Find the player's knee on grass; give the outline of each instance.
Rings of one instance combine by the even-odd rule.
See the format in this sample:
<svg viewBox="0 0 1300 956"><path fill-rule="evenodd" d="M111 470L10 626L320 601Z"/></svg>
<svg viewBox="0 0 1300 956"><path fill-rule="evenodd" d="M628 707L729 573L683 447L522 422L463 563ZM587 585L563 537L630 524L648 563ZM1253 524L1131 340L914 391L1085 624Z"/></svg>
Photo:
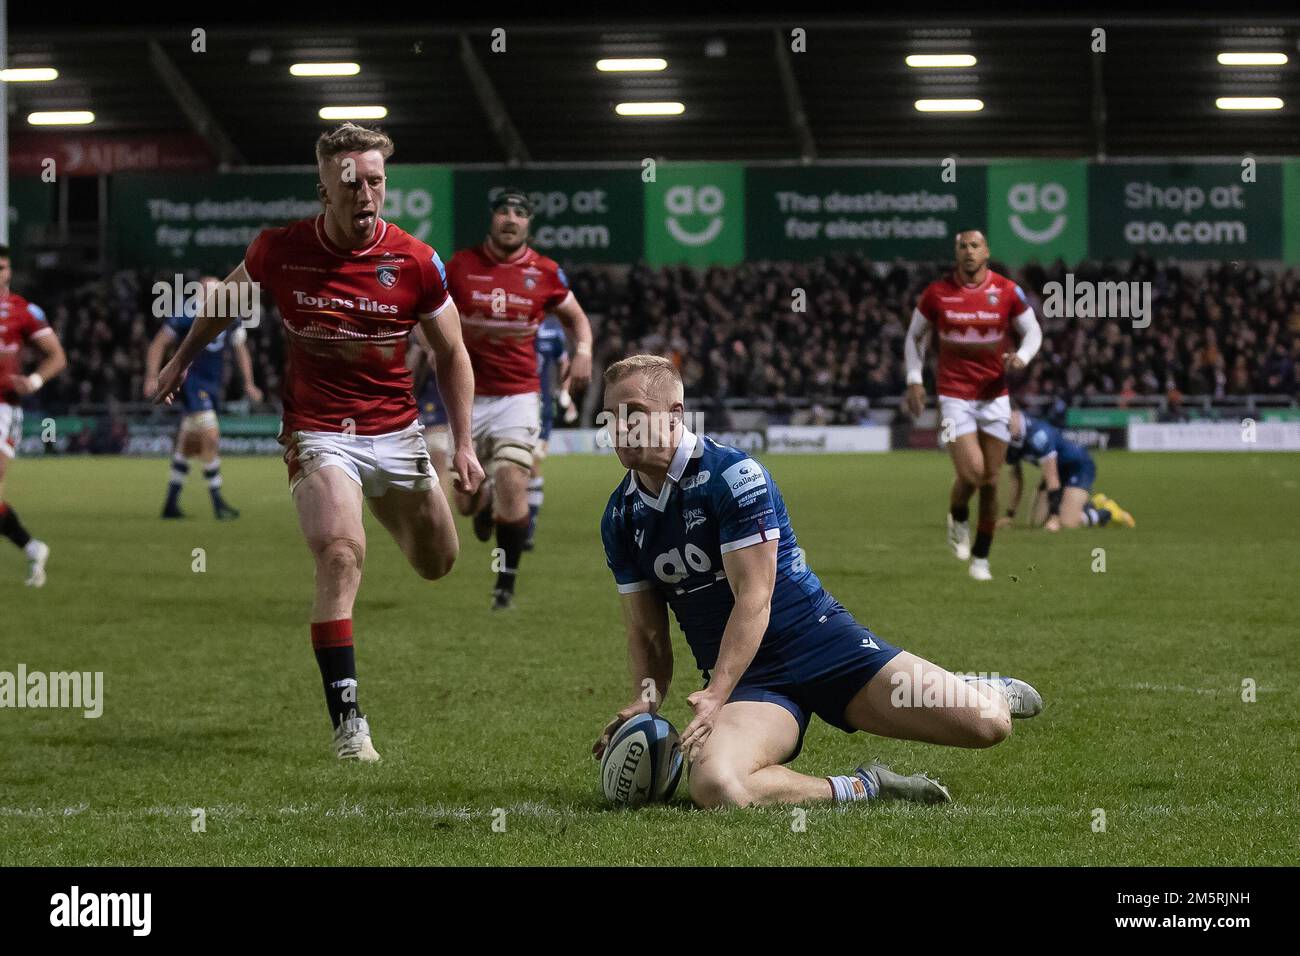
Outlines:
<svg viewBox="0 0 1300 956"><path fill-rule="evenodd" d="M708 809L749 806L752 799L742 779L736 774L723 768L713 767L701 763L692 767L688 782L689 794L694 804L701 809Z"/></svg>

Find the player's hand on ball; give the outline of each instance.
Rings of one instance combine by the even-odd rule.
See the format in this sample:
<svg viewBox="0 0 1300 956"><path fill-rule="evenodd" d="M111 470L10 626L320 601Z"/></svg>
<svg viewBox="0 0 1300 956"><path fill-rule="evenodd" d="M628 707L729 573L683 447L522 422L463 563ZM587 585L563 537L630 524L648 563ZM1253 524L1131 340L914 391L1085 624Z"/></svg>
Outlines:
<svg viewBox="0 0 1300 956"><path fill-rule="evenodd" d="M1060 530L1061 524L1058 515L1049 517L1044 526L1045 530L1049 532L1056 532Z"/></svg>
<svg viewBox="0 0 1300 956"><path fill-rule="evenodd" d="M1004 366L1007 371L1019 371L1025 369L1025 363L1015 352L1009 352L1004 354L1003 358Z"/></svg>
<svg viewBox="0 0 1300 956"><path fill-rule="evenodd" d="M452 468L456 476L453 483L457 490L470 495L475 493L485 478L485 474L473 448L469 446L464 446L457 449L453 458Z"/></svg>
<svg viewBox="0 0 1300 956"><path fill-rule="evenodd" d="M725 702L707 688L690 694L687 700L696 713L681 735L681 747L683 754L689 759L694 748L704 744L713 730L714 723Z"/></svg>
<svg viewBox="0 0 1300 956"><path fill-rule="evenodd" d="M913 418L919 417L924 410L925 406L925 390L923 384L909 384L905 396L905 402L907 410Z"/></svg>
<svg viewBox="0 0 1300 956"><path fill-rule="evenodd" d="M995 526L995 530L999 530L1012 527L1014 523L1014 519L1008 516L1003 516L998 518Z"/></svg>
<svg viewBox="0 0 1300 956"><path fill-rule="evenodd" d="M156 384L155 390L151 396L153 404L171 404L174 396L179 390L186 376L186 368L178 367L173 361L169 361L160 372Z"/></svg>
<svg viewBox="0 0 1300 956"><path fill-rule="evenodd" d="M651 704L647 701L639 700L617 712L613 719L606 724L592 749L593 757L598 760L602 758L605 750L613 736L625 722L638 714L651 711Z"/></svg>

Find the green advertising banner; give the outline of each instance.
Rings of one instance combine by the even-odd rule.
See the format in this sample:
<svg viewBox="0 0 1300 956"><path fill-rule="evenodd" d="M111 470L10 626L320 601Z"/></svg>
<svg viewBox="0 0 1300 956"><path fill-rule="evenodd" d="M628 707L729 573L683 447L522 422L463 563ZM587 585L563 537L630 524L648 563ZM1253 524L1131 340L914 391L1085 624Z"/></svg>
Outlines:
<svg viewBox="0 0 1300 956"><path fill-rule="evenodd" d="M1059 258L1072 265L1086 259L1088 242L1088 198L1087 163L1080 161L1044 161L990 165L987 170L988 198L988 236L994 259L1017 267L1032 261L1049 264Z"/></svg>
<svg viewBox="0 0 1300 956"><path fill-rule="evenodd" d="M491 198L500 188L508 186L529 192L535 206L530 243L538 251L558 261L631 263L641 257L644 245L642 184L640 166L623 169L546 169L487 171L476 170L458 171L454 178L455 247L459 249L481 243L488 232Z"/></svg>
<svg viewBox="0 0 1300 956"><path fill-rule="evenodd" d="M1098 258L1128 258L1141 249L1158 258L1171 257L1190 259L1279 259L1282 254L1282 167L1277 164L1255 164L1252 172L1237 164L1159 163L1092 166L1089 171L1090 226L1089 254Z"/></svg>
<svg viewBox="0 0 1300 956"><path fill-rule="evenodd" d="M1286 159L1283 164L1283 205L1282 210L1283 224L1283 260L1289 264L1300 263L1300 159Z"/></svg>
<svg viewBox="0 0 1300 956"><path fill-rule="evenodd" d="M745 168L739 163L658 163L655 181L644 184L645 227L645 258L651 266L684 264L696 266L735 265L745 259Z"/></svg>
<svg viewBox="0 0 1300 956"><path fill-rule="evenodd" d="M749 168L746 174L746 254L749 259L803 259L839 252L855 252L879 259L898 257L928 259L952 257L954 235L965 228L985 228L987 208L986 173L984 167L960 167L955 182L944 182L942 166L881 167L845 166L841 167Z"/></svg>
<svg viewBox="0 0 1300 956"><path fill-rule="evenodd" d="M200 174L196 175L120 174L112 177L110 192L110 222L112 247L119 265L152 268L201 269L225 274L242 260L246 248L262 229L319 214L321 206L316 194L316 177L309 172L295 173Z"/></svg>
<svg viewBox="0 0 1300 956"><path fill-rule="evenodd" d="M29 227L54 222L57 191L57 183L44 181L38 176L12 177L9 182L8 207L9 243L20 255L26 246Z"/></svg>
<svg viewBox="0 0 1300 956"><path fill-rule="evenodd" d="M394 164L387 167L386 199L382 214L384 218L434 248L444 260L449 259L453 251L453 171L451 167L426 164Z"/></svg>

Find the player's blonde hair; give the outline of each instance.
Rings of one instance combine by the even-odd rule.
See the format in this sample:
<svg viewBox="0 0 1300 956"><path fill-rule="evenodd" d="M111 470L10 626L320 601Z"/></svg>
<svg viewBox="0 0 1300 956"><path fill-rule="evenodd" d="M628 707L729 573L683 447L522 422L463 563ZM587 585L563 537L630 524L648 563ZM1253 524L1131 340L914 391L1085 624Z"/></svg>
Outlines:
<svg viewBox="0 0 1300 956"><path fill-rule="evenodd" d="M347 121L334 129L321 134L316 143L316 155L318 166L323 169L328 162L343 153L378 150L386 161L394 151L394 145L390 137L380 130L365 127Z"/></svg>
<svg viewBox="0 0 1300 956"><path fill-rule="evenodd" d="M643 392L654 397L665 399L670 403L683 401L683 380L677 367L670 359L652 354L637 354L623 359L608 366L603 373L604 382L608 387L636 374L644 375Z"/></svg>

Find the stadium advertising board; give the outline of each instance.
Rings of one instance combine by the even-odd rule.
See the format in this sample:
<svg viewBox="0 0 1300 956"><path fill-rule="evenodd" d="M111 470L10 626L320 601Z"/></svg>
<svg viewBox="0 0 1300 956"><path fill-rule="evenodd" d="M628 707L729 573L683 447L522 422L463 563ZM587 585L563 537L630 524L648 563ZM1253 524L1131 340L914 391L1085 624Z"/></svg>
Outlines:
<svg viewBox="0 0 1300 956"><path fill-rule="evenodd" d="M926 259L951 257L954 234L963 228L984 226L987 211L986 176L983 166L953 168L954 181L948 182L938 166L830 166L787 168L753 167L746 172L746 254L749 259L806 259L833 253L860 253L875 259L906 258Z"/></svg>
<svg viewBox="0 0 1300 956"><path fill-rule="evenodd" d="M998 260L1013 265L1036 261L1046 263L1061 259L1070 264L1086 259L1088 239L1088 165L1081 161L1020 162L991 164L987 172L988 206L988 238Z"/></svg>
<svg viewBox="0 0 1300 956"><path fill-rule="evenodd" d="M508 185L528 192L535 205L531 244L540 252L559 261L629 263L641 257L644 245L642 183L640 173L632 169L580 169L474 170L456 172L454 179L454 236L456 249L482 243L487 232L490 214L489 204L495 191Z"/></svg>
<svg viewBox="0 0 1300 956"><path fill-rule="evenodd" d="M651 265L682 264L701 266L738 264L745 258L745 169L739 163L659 163L654 181L645 184L645 257Z"/></svg>
<svg viewBox="0 0 1300 956"><path fill-rule="evenodd" d="M1250 419L1240 422L1200 422L1169 424L1155 423L1132 423L1129 428L1128 440L1130 451L1231 451L1235 452L1300 451L1300 422L1256 422Z"/></svg>
<svg viewBox="0 0 1300 956"><path fill-rule="evenodd" d="M1279 259L1282 254L1282 166L1251 161L1252 165L1191 163L1093 165L1089 170L1088 189L1091 208L1088 249L1097 258L1127 258L1142 249L1154 256L1188 259Z"/></svg>

